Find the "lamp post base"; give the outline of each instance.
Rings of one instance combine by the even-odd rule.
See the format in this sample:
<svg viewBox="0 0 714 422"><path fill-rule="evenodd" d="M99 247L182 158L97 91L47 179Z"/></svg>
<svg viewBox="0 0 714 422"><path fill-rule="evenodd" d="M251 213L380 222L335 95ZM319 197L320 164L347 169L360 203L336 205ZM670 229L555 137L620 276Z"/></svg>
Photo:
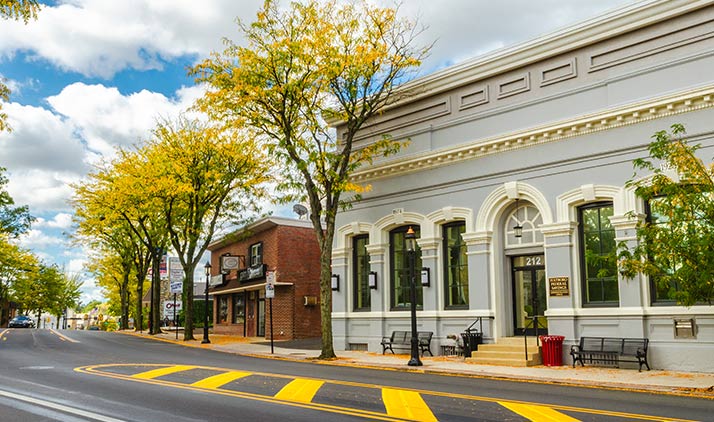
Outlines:
<svg viewBox="0 0 714 422"><path fill-rule="evenodd" d="M206 339L203 339L201 342L201 344L207 344L211 343L210 340Z"/></svg>
<svg viewBox="0 0 714 422"><path fill-rule="evenodd" d="M422 366L423 364L418 357L417 358L413 357L412 357L407 364L409 366Z"/></svg>

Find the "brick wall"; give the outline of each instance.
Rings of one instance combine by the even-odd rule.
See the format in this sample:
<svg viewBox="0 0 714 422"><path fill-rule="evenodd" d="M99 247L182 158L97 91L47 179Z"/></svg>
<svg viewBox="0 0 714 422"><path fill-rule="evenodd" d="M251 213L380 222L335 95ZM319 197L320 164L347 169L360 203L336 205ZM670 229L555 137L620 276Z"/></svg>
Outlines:
<svg viewBox="0 0 714 422"><path fill-rule="evenodd" d="M273 303L273 325L274 339L291 339L313 337L319 337L321 333L319 305L304 306L304 296L313 296L319 298L319 250L316 237L312 228L279 225L212 251L211 265L213 274L217 274L219 270L219 257L227 252L233 255L244 255L249 262L249 246L263 241L263 261L267 266L267 270L276 270L276 283L293 283L293 286L277 286ZM243 335L243 324L216 324L214 329L216 333ZM228 287L232 288L264 283L266 279L252 280L246 283L238 283L236 271L232 271L227 278ZM266 338L270 337L270 301L266 299ZM232 307L229 307L229 322L232 317Z"/></svg>

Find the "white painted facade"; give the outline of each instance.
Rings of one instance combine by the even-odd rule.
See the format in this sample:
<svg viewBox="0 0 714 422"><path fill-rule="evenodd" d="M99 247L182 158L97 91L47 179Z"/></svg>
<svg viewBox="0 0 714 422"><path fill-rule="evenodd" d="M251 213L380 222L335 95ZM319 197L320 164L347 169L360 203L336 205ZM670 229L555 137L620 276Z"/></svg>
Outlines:
<svg viewBox="0 0 714 422"><path fill-rule="evenodd" d="M633 159L646 156L646 148L655 132L676 123L685 124L690 141L702 144L702 158L711 163L714 151L714 1L646 1L526 43L489 54L411 82L406 86L416 94L407 101L394 105L364 130L359 142L367 143L384 132L411 142L401 152L360 170L353 180L373 186L352 208L338 215L332 269L343 281L340 290L333 292L333 331L336 350L367 347L371 351L381 351L379 341L393 330L410 328L409 310L394 305L394 259L390 247L392 230L412 225L420 229L421 266L430 269L431 286L423 288L423 304L418 313L419 330L434 331L435 352L448 335L460 333L478 317L483 317L485 340L491 343L518 333L517 284L516 256L542 256L542 274L546 284L544 295L548 333L566 336L566 347L584 335L650 338L649 360L653 368L714 372L714 307L706 305L687 308L654 299L647 277L630 280L616 276L616 300L601 304L589 302L583 279L581 217L583 210L600 203L609 207L616 241L634 242L635 221L628 213L643 217L644 205L625 184L633 176ZM447 306L444 227L462 221L468 279L468 306ZM369 307L355 308L355 237L366 235L369 270L377 274L377 288L368 290ZM676 338L673 325L676 318L695 319L696 338ZM549 295L547 279L568 278L568 296ZM524 224L524 237L514 239L512 228L516 219Z"/></svg>

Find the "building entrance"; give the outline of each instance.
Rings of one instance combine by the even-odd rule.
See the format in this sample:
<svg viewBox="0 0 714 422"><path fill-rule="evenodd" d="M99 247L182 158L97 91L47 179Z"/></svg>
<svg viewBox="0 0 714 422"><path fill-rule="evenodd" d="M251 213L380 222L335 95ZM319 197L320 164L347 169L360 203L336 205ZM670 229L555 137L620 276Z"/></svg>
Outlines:
<svg viewBox="0 0 714 422"><path fill-rule="evenodd" d="M547 334L547 321L544 315L547 305L545 278L545 265L544 254L512 257L511 261L513 290L514 318L514 334L519 335L536 335L534 316L537 316L538 334Z"/></svg>

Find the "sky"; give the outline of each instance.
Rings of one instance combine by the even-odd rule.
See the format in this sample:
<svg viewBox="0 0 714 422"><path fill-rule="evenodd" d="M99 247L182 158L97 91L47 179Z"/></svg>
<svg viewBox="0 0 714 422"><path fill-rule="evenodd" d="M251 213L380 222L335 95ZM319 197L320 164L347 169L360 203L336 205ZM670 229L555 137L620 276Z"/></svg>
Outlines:
<svg viewBox="0 0 714 422"><path fill-rule="evenodd" d="M248 23L253 21L262 0L61 0L45 2L37 20L28 23L0 20L0 76L12 90L10 101L2 104L14 132L0 132L0 166L5 167L9 178L8 191L18 205L28 205L36 221L29 232L20 238L21 245L33 251L48 264L57 264L83 276L82 302L101 298L100 290L83 270L87 259L87 250L71 244L67 234L72 231L71 184L81 182L94 163L112 156L118 147L136 145L146 138L158 118L172 118L188 108L205 91L186 74L186 69L215 51L222 51L224 38L243 43L235 19ZM416 41L420 45L434 44L430 55L418 72L424 75L488 52L532 39L634 2L630 0L402 0L399 15L415 19L426 28ZM293 217L288 208L275 208L276 214ZM392 8L396 3L383 0L370 1Z"/></svg>

